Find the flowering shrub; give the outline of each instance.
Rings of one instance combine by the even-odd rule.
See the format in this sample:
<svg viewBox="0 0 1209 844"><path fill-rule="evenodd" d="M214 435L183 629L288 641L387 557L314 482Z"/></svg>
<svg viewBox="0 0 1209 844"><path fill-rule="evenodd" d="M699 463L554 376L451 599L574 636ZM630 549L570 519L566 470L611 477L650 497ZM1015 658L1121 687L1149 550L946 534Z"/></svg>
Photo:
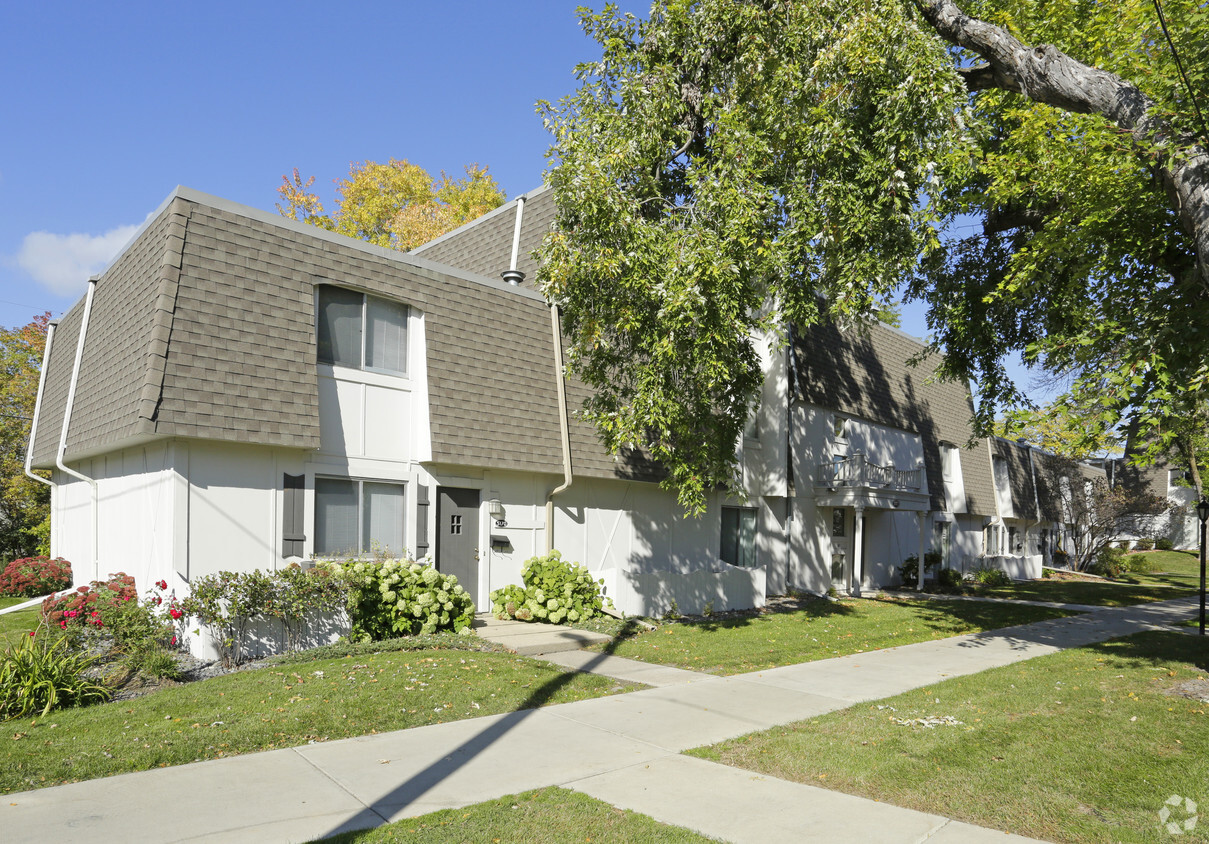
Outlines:
<svg viewBox="0 0 1209 844"><path fill-rule="evenodd" d="M343 577L349 588L348 606L354 640L373 641L404 635L433 633L442 630L460 632L470 629L474 612L473 600L453 575L442 574L426 561L387 560L383 561L355 561L327 564Z"/></svg>
<svg viewBox="0 0 1209 844"><path fill-rule="evenodd" d="M13 560L4 569L0 576L0 596L27 597L37 597L65 589L70 588L72 583L71 563L61 557L52 559L44 555Z"/></svg>
<svg viewBox="0 0 1209 844"><path fill-rule="evenodd" d="M75 645L84 637L102 638L129 670L160 676L174 676L175 662L163 656L177 644L176 621L181 615L175 596L163 594L169 586L165 580L158 581L141 602L138 597L134 578L123 573L111 574L108 581L95 581L57 599L49 598L42 604L42 617L52 630L57 628ZM151 671L145 670L151 665L160 666Z"/></svg>
<svg viewBox="0 0 1209 844"><path fill-rule="evenodd" d="M600 590L604 580L594 580L587 568L579 564L563 561L558 551L552 551L548 556L530 558L522 568L522 576L525 586L510 585L491 593L492 611L501 620L512 618L523 621L547 621L551 623L576 622L588 620L600 614L604 603Z"/></svg>
<svg viewBox="0 0 1209 844"><path fill-rule="evenodd" d="M0 656L0 721L36 715L44 715L55 709L109 700L109 691L104 685L85 676L85 672L93 664L93 658L82 652L71 649L66 637L50 635L44 619L38 629L8 645Z"/></svg>

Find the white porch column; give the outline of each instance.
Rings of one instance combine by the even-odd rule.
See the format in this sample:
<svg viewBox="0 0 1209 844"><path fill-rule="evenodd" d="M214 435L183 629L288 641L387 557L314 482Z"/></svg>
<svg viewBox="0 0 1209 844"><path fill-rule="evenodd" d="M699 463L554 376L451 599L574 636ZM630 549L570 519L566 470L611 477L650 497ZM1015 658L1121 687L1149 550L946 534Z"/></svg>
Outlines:
<svg viewBox="0 0 1209 844"><path fill-rule="evenodd" d="M919 530L918 559L919 561L917 587L917 591L923 592L926 567L925 564L926 542L926 530L929 513L925 511L918 512Z"/></svg>
<svg viewBox="0 0 1209 844"><path fill-rule="evenodd" d="M863 518L864 506L854 506L854 530L853 569L852 582L850 586L850 592L855 597L860 597L863 578Z"/></svg>

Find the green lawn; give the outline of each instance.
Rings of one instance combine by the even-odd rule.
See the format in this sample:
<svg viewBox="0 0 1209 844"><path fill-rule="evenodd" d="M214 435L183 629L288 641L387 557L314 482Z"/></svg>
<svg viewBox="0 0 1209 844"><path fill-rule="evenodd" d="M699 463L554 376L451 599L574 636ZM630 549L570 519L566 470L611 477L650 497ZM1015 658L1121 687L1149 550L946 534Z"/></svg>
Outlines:
<svg viewBox="0 0 1209 844"><path fill-rule="evenodd" d="M716 674L735 674L861 652L1060 617L1068 614L1054 609L1004 603L966 601L874 599L830 601L819 599L806 602L802 609L740 617L695 620L661 624L656 630L644 632L594 648L622 657Z"/></svg>
<svg viewBox="0 0 1209 844"><path fill-rule="evenodd" d="M1154 551L1135 555L1146 560L1152 569L1149 573L1123 574L1121 578L1127 582L1150 586L1173 586L1188 589L1199 590L1199 577L1200 569L1198 553L1193 551Z"/></svg>
<svg viewBox="0 0 1209 844"><path fill-rule="evenodd" d="M35 606L24 610L0 615L0 650L9 641L18 636L26 633L36 627L39 617L39 607ZM0 609L2 609L22 603L29 599L21 598L0 597Z"/></svg>
<svg viewBox="0 0 1209 844"><path fill-rule="evenodd" d="M1015 582L1007 586L982 588L969 594L1005 599L1029 600L1090 605L1108 607L1119 607L1151 602L1169 600L1195 594L1192 590L1165 585L1113 582L1044 579L1032 581ZM1137 574L1129 577L1143 577Z"/></svg>
<svg viewBox="0 0 1209 844"><path fill-rule="evenodd" d="M706 842L714 840L683 828L660 823L645 815L615 808L606 803L572 791L556 788L544 788L459 809L444 810L364 831L341 834L324 840L341 844L379 844L383 842L414 842L418 844L460 844L464 842L541 842L545 844L580 844L584 842Z"/></svg>
<svg viewBox="0 0 1209 844"><path fill-rule="evenodd" d="M1146 633L938 683L929 687L695 751L694 755L774 776L830 788L1010 832L1061 842L1156 842L1209 840L1209 824L1175 840L1159 823L1158 812L1173 793L1209 807L1209 704L1194 698L1209 694L1209 647L1197 637L1174 633ZM929 728L899 721L951 717L961 724ZM1181 685L1193 698L1173 694ZM1200 691L1182 684L1201 682Z"/></svg>
<svg viewBox="0 0 1209 844"><path fill-rule="evenodd" d="M510 654L463 650L414 650L371 653L274 665L165 689L138 699L52 713L46 717L7 723L0 751L0 793L238 754L457 720L606 695L641 688L608 678L566 671L555 666Z"/></svg>

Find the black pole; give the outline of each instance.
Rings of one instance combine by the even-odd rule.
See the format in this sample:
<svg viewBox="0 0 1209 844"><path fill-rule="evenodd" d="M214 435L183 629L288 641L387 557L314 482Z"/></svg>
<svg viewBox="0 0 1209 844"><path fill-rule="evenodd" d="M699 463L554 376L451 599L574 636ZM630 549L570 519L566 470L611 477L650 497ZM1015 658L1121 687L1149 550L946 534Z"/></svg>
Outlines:
<svg viewBox="0 0 1209 844"><path fill-rule="evenodd" d="M1200 635L1205 637L1206 627L1206 520L1205 516L1206 508L1204 499L1198 508L1200 519L1200 601L1199 624Z"/></svg>

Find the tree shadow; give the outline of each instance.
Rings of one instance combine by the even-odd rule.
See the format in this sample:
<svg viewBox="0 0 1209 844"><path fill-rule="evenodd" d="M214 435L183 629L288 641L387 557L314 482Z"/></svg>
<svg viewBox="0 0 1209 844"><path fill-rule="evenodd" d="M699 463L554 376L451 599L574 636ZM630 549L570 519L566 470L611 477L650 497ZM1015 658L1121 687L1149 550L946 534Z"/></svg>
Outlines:
<svg viewBox="0 0 1209 844"><path fill-rule="evenodd" d="M418 801L427 793L497 741L550 701L579 674L589 672L615 652L620 642L635 635L640 627L635 619L628 619L600 653L579 669L564 671L534 689L516 710L494 720L469 739L443 753L442 758L415 774L318 838L326 838L340 833L342 841L356 841L389 820L389 816Z"/></svg>

